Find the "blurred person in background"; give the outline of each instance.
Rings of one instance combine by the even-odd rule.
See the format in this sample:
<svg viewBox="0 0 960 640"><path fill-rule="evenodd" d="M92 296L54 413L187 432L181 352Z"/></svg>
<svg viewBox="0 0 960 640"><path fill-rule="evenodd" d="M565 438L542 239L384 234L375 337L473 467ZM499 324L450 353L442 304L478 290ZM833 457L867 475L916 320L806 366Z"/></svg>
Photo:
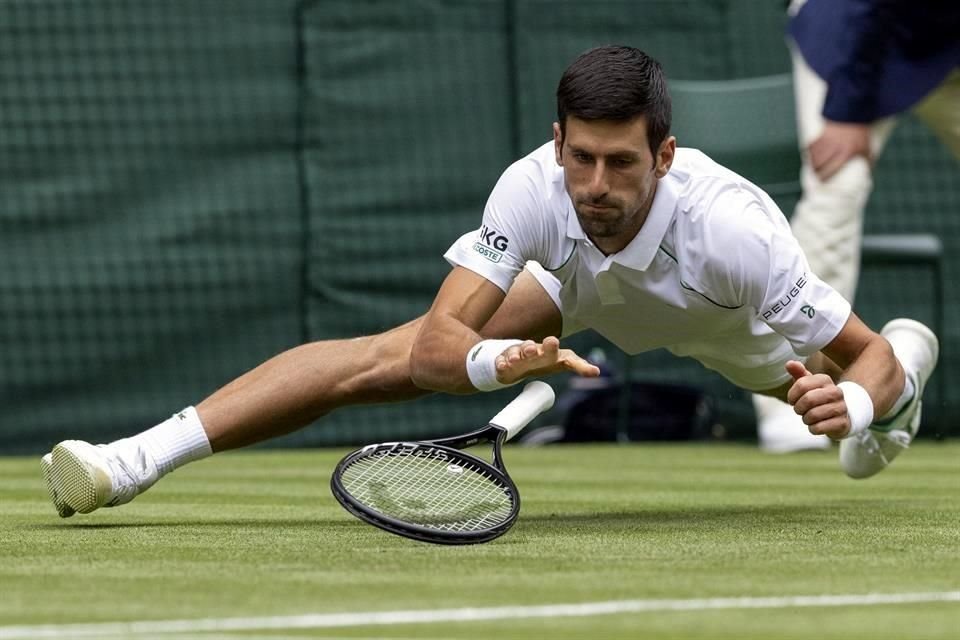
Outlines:
<svg viewBox="0 0 960 640"><path fill-rule="evenodd" d="M960 159L960 0L793 0L790 6L789 35L793 66L799 139L802 149L802 194L791 219L791 227L814 272L852 303L855 296L859 272L864 210L873 186L872 168L894 128L899 114L911 110L943 141L956 158ZM771 397L754 395L760 445L767 451L780 452L830 448L827 437L810 434L791 407Z"/></svg>

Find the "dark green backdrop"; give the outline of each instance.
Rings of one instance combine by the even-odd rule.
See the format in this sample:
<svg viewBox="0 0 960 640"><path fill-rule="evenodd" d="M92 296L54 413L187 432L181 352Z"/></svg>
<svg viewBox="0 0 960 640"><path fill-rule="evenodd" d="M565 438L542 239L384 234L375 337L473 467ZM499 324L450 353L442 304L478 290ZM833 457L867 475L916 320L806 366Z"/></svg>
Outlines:
<svg viewBox="0 0 960 640"><path fill-rule="evenodd" d="M628 1L470 0L264 2L260 0L5 0L0 3L0 453L38 451L65 437L105 440L150 426L272 355L305 341L380 331L424 312L448 268L440 255L459 234L477 226L488 190L506 165L550 136L555 84L563 67L582 49L612 41L636 45L660 58L673 79L722 79L779 73L790 68L782 36L782 3L765 0ZM948 246L948 278L955 274L960 204L958 167L921 126L907 118L880 164L867 224L872 232L935 231ZM491 416L505 396L494 394L463 398L430 398L403 406L347 409L274 444L315 445L455 431ZM750 438L752 414L744 395L695 364L657 352L636 358L632 369L640 378L696 381L717 395L728 431ZM922 271L866 272L858 307L873 323L902 312L929 320L929 287ZM948 360L937 375L957 374L955 321L960 298L948 290ZM578 337L575 345L585 349L599 341Z"/></svg>

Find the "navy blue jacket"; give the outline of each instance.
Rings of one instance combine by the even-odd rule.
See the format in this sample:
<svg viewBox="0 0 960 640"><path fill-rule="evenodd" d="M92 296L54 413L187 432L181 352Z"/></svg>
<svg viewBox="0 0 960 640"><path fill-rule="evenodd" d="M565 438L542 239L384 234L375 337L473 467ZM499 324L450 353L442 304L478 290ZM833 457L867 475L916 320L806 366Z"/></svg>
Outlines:
<svg viewBox="0 0 960 640"><path fill-rule="evenodd" d="M832 121L865 123L909 109L940 84L949 73L960 65L960 0L808 0L789 24L788 30L807 63L829 86L823 113L824 117Z"/></svg>

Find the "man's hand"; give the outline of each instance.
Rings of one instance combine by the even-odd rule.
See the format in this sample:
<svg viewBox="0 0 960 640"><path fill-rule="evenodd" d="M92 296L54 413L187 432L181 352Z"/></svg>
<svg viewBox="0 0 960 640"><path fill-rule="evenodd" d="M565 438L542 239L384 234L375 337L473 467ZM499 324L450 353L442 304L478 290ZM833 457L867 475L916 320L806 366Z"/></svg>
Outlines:
<svg viewBox="0 0 960 640"><path fill-rule="evenodd" d="M827 181L854 157L863 156L872 164L873 160L870 150L870 125L857 123L845 123L826 121L825 127L820 136L809 145L808 149L811 165L815 172L822 181Z"/></svg>
<svg viewBox="0 0 960 640"><path fill-rule="evenodd" d="M809 431L815 435L826 435L832 439L839 440L846 436L851 427L842 391L827 374L811 374L800 361L789 361L786 365L786 369L794 379L794 383L788 392L787 400L797 414L801 416Z"/></svg>
<svg viewBox="0 0 960 640"><path fill-rule="evenodd" d="M585 377L596 377L600 375L600 369L569 349L560 349L558 339L552 336L545 338L541 344L528 340L507 349L495 359L498 381L507 384L511 384L523 378L540 376L565 371L569 371Z"/></svg>

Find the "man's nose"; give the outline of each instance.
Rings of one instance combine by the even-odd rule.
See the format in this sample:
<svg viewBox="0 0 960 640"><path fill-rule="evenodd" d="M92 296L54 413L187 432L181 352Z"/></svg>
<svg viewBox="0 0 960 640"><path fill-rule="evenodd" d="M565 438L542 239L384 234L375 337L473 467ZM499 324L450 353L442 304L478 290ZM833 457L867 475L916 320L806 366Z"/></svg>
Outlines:
<svg viewBox="0 0 960 640"><path fill-rule="evenodd" d="M591 197L595 199L599 199L607 194L609 190L609 183L606 169L602 162L597 162L593 169L588 186L588 192Z"/></svg>

